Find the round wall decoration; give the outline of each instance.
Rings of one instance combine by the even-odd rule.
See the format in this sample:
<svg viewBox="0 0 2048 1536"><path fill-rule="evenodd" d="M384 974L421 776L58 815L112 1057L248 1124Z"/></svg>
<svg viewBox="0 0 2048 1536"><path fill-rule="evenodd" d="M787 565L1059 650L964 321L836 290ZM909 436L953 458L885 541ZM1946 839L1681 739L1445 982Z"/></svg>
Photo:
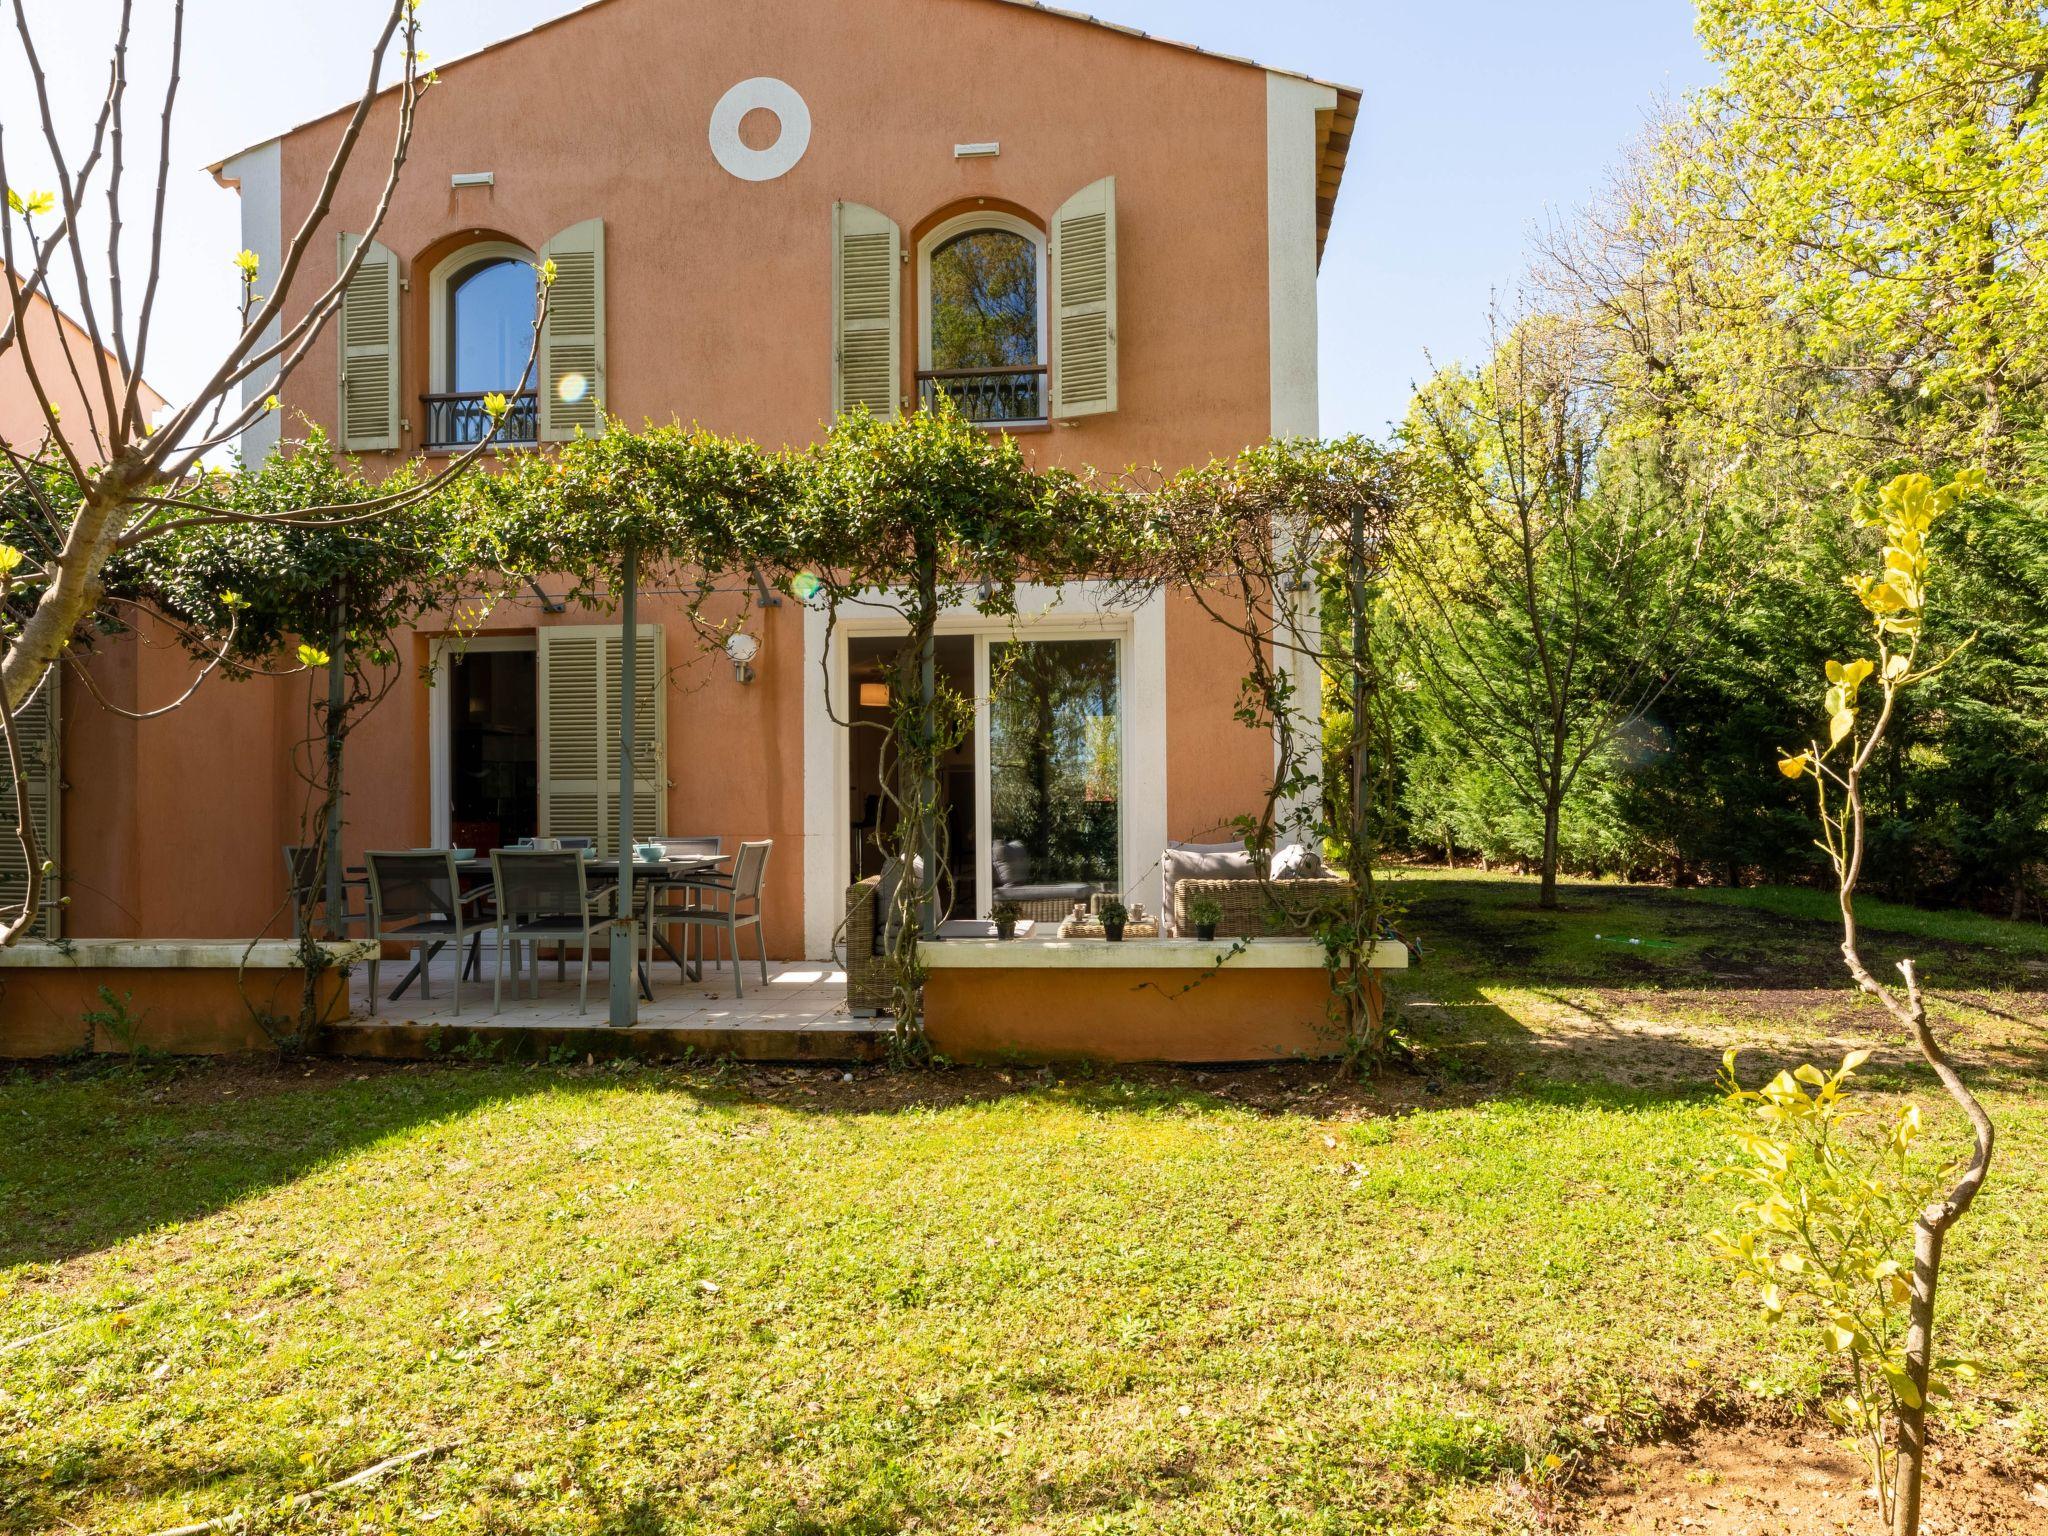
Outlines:
<svg viewBox="0 0 2048 1536"><path fill-rule="evenodd" d="M807 150L811 129L810 113L801 95L786 82L770 77L758 77L737 83L718 101L710 119L709 144L718 163L736 178L757 182L778 178L794 168ZM775 142L762 149L749 148L739 136L742 119L755 110L766 110L775 116L781 128Z"/></svg>

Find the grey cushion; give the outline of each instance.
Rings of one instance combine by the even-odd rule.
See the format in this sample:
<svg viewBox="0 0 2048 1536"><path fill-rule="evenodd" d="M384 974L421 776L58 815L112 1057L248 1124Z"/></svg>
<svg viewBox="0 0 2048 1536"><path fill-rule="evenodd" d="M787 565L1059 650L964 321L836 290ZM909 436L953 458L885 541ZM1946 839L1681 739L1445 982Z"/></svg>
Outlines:
<svg viewBox="0 0 2048 1536"><path fill-rule="evenodd" d="M1168 924L1172 924L1175 908L1175 889L1181 879L1253 879L1257 873L1253 856L1240 842L1206 844L1169 843L1162 856L1163 917Z"/></svg>
<svg viewBox="0 0 2048 1536"><path fill-rule="evenodd" d="M1286 847L1275 854L1271 867L1271 875L1274 880L1315 879L1323 876L1324 868L1320 853L1304 845L1297 844Z"/></svg>
<svg viewBox="0 0 2048 1536"><path fill-rule="evenodd" d="M883 954L891 951L899 922L895 907L898 888L902 877L902 862L892 856L885 861L879 876L875 897L877 918L874 928L874 953ZM922 858L914 858L911 863L921 881L923 873Z"/></svg>
<svg viewBox="0 0 2048 1536"><path fill-rule="evenodd" d="M1032 881L1033 863L1028 847L1020 841L1010 840L997 844L992 853L993 883L997 888L1026 886Z"/></svg>

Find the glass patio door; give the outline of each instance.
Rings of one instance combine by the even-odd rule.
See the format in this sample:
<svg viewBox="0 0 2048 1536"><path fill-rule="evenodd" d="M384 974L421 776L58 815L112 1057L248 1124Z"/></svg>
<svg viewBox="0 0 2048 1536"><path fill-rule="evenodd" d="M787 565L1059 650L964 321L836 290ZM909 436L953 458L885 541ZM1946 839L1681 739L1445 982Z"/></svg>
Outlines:
<svg viewBox="0 0 2048 1536"><path fill-rule="evenodd" d="M1028 915L1044 918L1096 892L1122 888L1122 700L1120 647L1116 638L1016 639L987 636L978 648L986 709L980 765L986 816L980 841L979 913L988 913L998 888L1034 893L1022 902Z"/></svg>

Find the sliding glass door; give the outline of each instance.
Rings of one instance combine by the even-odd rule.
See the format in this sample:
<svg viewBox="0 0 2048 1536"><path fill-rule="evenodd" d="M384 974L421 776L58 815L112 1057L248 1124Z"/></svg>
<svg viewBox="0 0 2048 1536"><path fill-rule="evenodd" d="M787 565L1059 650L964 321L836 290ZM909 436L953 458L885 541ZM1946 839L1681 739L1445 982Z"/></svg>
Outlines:
<svg viewBox="0 0 2048 1536"><path fill-rule="evenodd" d="M1025 639L986 638L985 844L983 910L994 900L1015 900L1029 915L1047 919L1096 892L1121 890L1122 708L1119 644L1114 638Z"/></svg>

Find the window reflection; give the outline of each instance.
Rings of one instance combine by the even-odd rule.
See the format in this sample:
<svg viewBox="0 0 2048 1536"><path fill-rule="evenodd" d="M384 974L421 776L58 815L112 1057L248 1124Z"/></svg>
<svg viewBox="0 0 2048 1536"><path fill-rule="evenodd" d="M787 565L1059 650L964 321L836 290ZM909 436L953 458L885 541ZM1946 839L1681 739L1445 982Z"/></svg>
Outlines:
<svg viewBox="0 0 2048 1536"><path fill-rule="evenodd" d="M1120 691L1115 640L1015 641L991 646L990 781L991 834L997 849L1016 843L1027 853L1033 882L1081 882L1103 891L1120 888L1119 804L1121 789Z"/></svg>
<svg viewBox="0 0 2048 1536"><path fill-rule="evenodd" d="M449 391L455 393L510 392L517 387L532 347L532 327L536 304L536 276L529 262L500 256L478 262L459 273L449 282Z"/></svg>
<svg viewBox="0 0 2048 1536"><path fill-rule="evenodd" d="M989 368L1038 364L1038 259L1036 243L1017 233L985 229L960 235L937 247L930 256L931 322L931 367L936 370Z"/></svg>

